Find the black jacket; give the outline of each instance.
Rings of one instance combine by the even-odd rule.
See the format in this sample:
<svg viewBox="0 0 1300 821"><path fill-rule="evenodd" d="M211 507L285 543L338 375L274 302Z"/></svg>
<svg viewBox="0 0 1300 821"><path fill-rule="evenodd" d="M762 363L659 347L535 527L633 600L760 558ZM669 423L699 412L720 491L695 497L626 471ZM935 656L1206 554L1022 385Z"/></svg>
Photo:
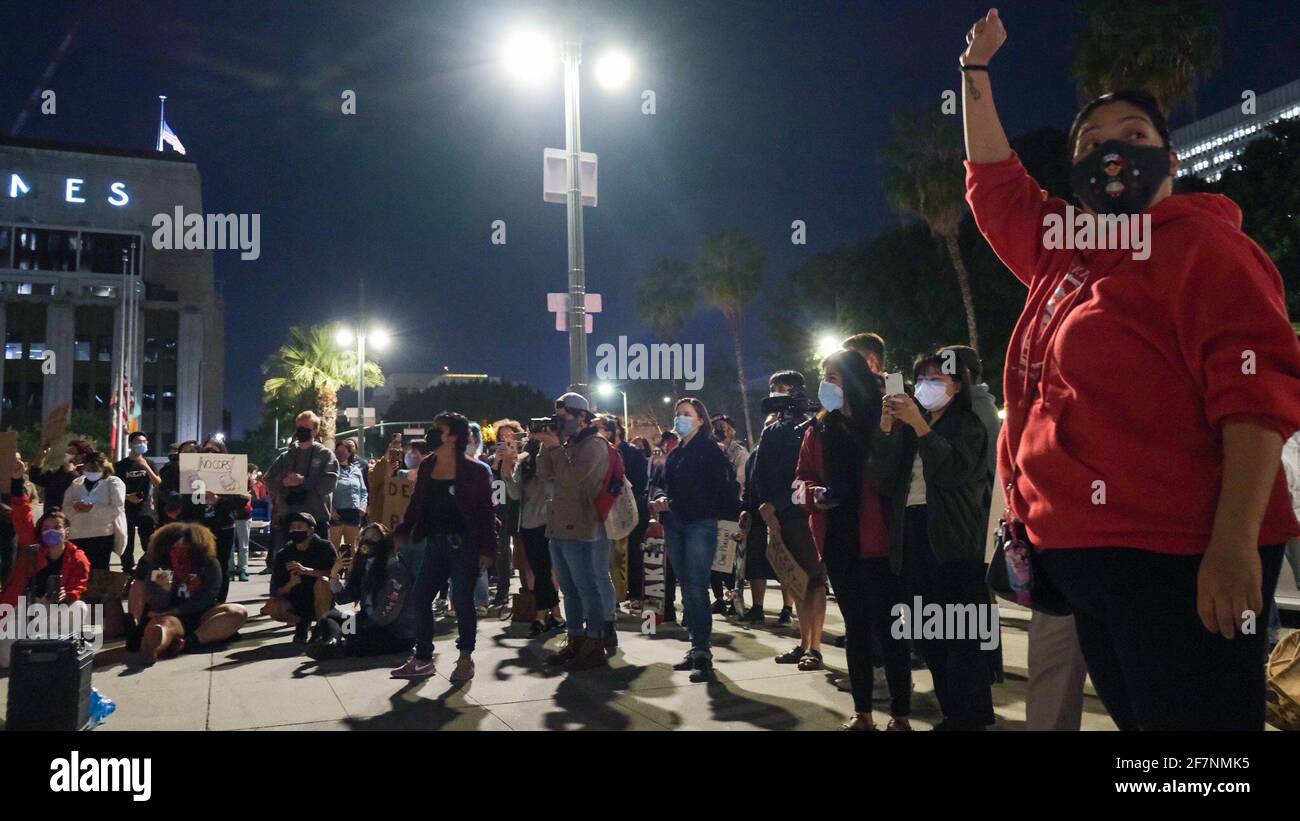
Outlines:
<svg viewBox="0 0 1300 821"><path fill-rule="evenodd" d="M739 515L739 493L735 480L730 475L730 465L721 448L707 434L707 430L700 430L688 442L677 446L666 458L664 491L670 502L670 510L679 522L686 523L707 519L737 520Z"/></svg>
<svg viewBox="0 0 1300 821"><path fill-rule="evenodd" d="M772 503L778 516L803 513L802 509L793 503L793 483L807 420L803 417L782 418L765 428L760 435L759 444L753 454L758 458L746 469L748 495L752 500L754 512L763 503Z"/></svg>
<svg viewBox="0 0 1300 821"><path fill-rule="evenodd" d="M940 562L959 560L982 562L986 541L987 502L990 480L987 470L988 433L983 423L971 409L969 397L963 392L955 397L952 404L926 436L918 438L910 426L895 421L890 434L884 434L877 429L870 439L869 470L887 500L890 513L890 556L892 566L897 573L902 569L906 503L914 459L919 451L926 485L927 530L930 546Z"/></svg>
<svg viewBox="0 0 1300 821"><path fill-rule="evenodd" d="M623 460L625 473L633 490L634 497L637 501L639 515L642 522L648 521L649 516L646 504L646 493L649 476L648 461L639 448L625 441L618 445L619 452Z"/></svg>

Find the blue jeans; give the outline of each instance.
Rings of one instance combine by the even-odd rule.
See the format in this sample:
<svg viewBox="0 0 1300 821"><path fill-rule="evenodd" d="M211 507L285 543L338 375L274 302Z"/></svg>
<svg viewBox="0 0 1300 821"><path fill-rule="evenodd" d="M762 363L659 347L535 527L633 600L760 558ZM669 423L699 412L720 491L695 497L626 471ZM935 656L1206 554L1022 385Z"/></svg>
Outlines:
<svg viewBox="0 0 1300 821"><path fill-rule="evenodd" d="M613 618L614 600L613 584L610 574L610 541L602 535L594 540L550 539L550 551L555 571L564 595L564 606L569 634L574 636L603 637L606 623Z"/></svg>
<svg viewBox="0 0 1300 821"><path fill-rule="evenodd" d="M712 615L709 599L711 569L717 545L717 519L705 519L683 524L671 513L663 517L665 536L665 548L681 589L686 622L695 655L711 658L710 642L712 625Z"/></svg>
<svg viewBox="0 0 1300 821"><path fill-rule="evenodd" d="M456 647L464 653L471 653L475 648L477 620L473 599L475 577L479 569L479 554L467 545L463 534L440 534L429 538L417 581L412 594L414 598L413 605L416 609L416 640L414 656L424 662L432 658L434 625L432 607L434 596L444 580L451 578L451 598L457 616L458 636Z"/></svg>

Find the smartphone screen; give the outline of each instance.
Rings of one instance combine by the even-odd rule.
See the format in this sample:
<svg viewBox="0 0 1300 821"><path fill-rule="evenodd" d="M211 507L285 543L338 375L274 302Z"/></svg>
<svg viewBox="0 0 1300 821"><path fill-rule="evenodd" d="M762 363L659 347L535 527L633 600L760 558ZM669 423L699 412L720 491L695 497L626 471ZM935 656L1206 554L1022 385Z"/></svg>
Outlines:
<svg viewBox="0 0 1300 821"><path fill-rule="evenodd" d="M891 373L884 376L885 386L885 393L890 396L902 394L905 392L903 377L901 373Z"/></svg>

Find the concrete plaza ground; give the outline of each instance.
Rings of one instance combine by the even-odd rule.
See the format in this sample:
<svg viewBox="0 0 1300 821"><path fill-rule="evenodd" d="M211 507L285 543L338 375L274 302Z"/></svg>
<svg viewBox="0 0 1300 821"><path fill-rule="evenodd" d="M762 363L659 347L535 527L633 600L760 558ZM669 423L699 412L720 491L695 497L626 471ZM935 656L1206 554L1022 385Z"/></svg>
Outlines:
<svg viewBox="0 0 1300 821"><path fill-rule="evenodd" d="M834 730L851 710L851 697L834 686L847 670L844 650L827 644L824 670L804 672L772 660L798 642L795 628L774 628L778 591L768 593L769 625L754 629L714 617L715 683L691 684L686 673L671 670L686 649L684 628L664 624L655 636L642 636L639 622L625 616L620 622L620 649L608 668L567 675L545 665L542 659L563 641L558 633L530 641L524 634L527 627L492 618L479 621L476 678L460 685L447 680L455 661L455 621L440 619L435 648L438 675L420 683L389 679L388 670L402 662L401 655L314 663L291 641L293 629L256 615L266 595L268 576L254 575L249 583L232 582L230 598L254 614L235 642L211 652L187 654L144 670L117 641L106 644L96 658L93 683L118 709L99 730L636 730L701 729ZM993 688L998 730L1023 730L1028 611L1004 607L1002 631L1007 681ZM929 673L922 667L914 671L913 725L925 731L940 719ZM1115 728L1090 688L1085 703L1084 730ZM827 637L843 633L836 605L828 607ZM0 674L0 717L7 699L8 680ZM882 726L889 716L878 709L876 719Z"/></svg>

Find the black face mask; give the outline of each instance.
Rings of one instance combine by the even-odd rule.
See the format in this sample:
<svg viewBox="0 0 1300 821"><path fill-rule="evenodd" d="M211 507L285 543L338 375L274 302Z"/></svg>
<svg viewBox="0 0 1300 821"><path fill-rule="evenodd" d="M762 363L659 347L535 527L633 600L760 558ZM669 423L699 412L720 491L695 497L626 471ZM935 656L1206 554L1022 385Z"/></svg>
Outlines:
<svg viewBox="0 0 1300 821"><path fill-rule="evenodd" d="M721 429L714 429L713 433L713 437L717 442L721 442L725 441L726 437L726 432Z"/></svg>
<svg viewBox="0 0 1300 821"><path fill-rule="evenodd" d="M309 531L298 530L289 531L289 538L292 542L300 544L308 539L310 534Z"/></svg>
<svg viewBox="0 0 1300 821"><path fill-rule="evenodd" d="M310 441L312 438L312 431L309 427L301 426L296 428L295 434L298 441L303 442Z"/></svg>
<svg viewBox="0 0 1300 821"><path fill-rule="evenodd" d="M1169 149L1165 147L1139 146L1124 141L1108 140L1086 155L1072 166L1070 177L1072 189L1081 203L1099 214L1138 214L1149 206L1170 171Z"/></svg>
<svg viewBox="0 0 1300 821"><path fill-rule="evenodd" d="M441 447L443 441L441 431L434 431L428 435L427 442L432 450L436 450Z"/></svg>

